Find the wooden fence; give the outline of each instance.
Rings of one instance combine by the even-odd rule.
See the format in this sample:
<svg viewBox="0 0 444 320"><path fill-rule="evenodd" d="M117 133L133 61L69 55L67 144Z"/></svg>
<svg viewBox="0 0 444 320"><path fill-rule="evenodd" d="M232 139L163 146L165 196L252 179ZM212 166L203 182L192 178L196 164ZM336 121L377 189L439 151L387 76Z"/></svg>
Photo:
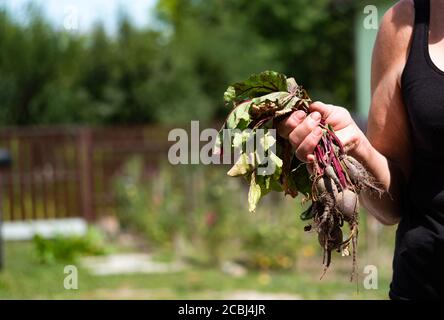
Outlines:
<svg viewBox="0 0 444 320"><path fill-rule="evenodd" d="M12 128L0 129L0 148L7 148L12 155L13 163L11 168L0 173L3 186L2 199L3 219L7 221L33 219L61 218L81 216L91 221L111 207L113 203L112 190L112 181L127 160L134 155L143 157L147 173L155 169L157 163L166 157L169 144L167 140L168 128L144 127L118 128L71 128L62 127L58 128Z"/></svg>

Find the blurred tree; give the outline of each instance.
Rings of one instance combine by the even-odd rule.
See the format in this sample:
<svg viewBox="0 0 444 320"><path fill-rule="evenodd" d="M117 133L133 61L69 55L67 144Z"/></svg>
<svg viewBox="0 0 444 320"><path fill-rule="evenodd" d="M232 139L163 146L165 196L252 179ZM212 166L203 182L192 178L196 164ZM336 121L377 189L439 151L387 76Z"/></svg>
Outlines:
<svg viewBox="0 0 444 320"><path fill-rule="evenodd" d="M161 81L156 84L168 88L174 88L174 95L166 91L164 97L158 96L159 102L171 107L170 111L166 108L161 109L157 119L162 122L169 121L186 121L190 119L209 120L226 116L221 97L228 83L247 77L250 73L259 72L265 68L282 70L279 62L274 59L274 54L269 45L265 43L249 27L247 19L237 12L232 10L222 1L207 1L170 0L159 2L160 16L166 24L170 24L173 31L167 46L165 46L158 72Z"/></svg>
<svg viewBox="0 0 444 320"><path fill-rule="evenodd" d="M292 75L308 89L314 99L324 99L332 103L345 104L352 108L353 96L353 31L352 27L355 13L355 7L351 1L315 0L283 1L271 1L259 0L254 2L243 0L231 0L231 6L235 11L244 13L248 20L247 24L259 35L268 46L274 49L275 53L274 59L280 61L285 73Z"/></svg>
<svg viewBox="0 0 444 320"><path fill-rule="evenodd" d="M142 91L143 85L147 80L156 77L154 70L159 57L160 46L158 33L150 30L136 30L127 16L122 14L119 21L119 29L114 49L115 58L114 65L115 66L113 87L108 87L106 93L110 101L114 101L118 102L114 111L107 120L112 123L145 123L154 121L153 102L149 96L145 96Z"/></svg>
<svg viewBox="0 0 444 320"><path fill-rule="evenodd" d="M47 83L55 77L57 61L60 57L57 36L45 22L36 8L28 7L29 22L24 26L15 25L3 11L0 15L0 63L1 67L0 80L0 99L6 107L1 117L3 121L21 125L25 125L36 121L35 117L39 112L39 105L34 105Z"/></svg>
<svg viewBox="0 0 444 320"><path fill-rule="evenodd" d="M20 125L62 123L119 124L148 123L182 123L191 120L211 121L225 117L227 112L222 102L222 94L229 83L245 78L251 73L273 69L293 76L308 89L314 99L319 99L353 108L354 97L353 26L356 10L362 7L362 1L338 0L258 1L236 0L159 0L156 10L158 19L156 27L135 28L126 14L121 12L117 34L109 35L99 23L89 34L81 35L60 31L48 24L39 10L34 7L28 8L27 23L15 22L4 10L0 12L0 125Z"/></svg>

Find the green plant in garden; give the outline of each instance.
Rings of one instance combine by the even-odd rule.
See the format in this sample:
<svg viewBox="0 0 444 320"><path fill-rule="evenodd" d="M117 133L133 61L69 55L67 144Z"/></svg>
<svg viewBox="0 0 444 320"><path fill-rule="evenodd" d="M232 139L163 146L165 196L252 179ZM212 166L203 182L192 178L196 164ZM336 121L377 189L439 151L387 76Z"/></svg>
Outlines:
<svg viewBox="0 0 444 320"><path fill-rule="evenodd" d="M162 169L158 171L159 178L146 180L143 179L143 163L142 159L138 157L134 157L125 164L122 174L118 176L114 182L114 191L117 202L117 216L122 228L130 231L134 231L146 237L151 244L160 247L172 248L176 237L181 229L184 227L185 219L183 212L186 205L182 187L184 186L183 179L180 174L175 175L172 171Z"/></svg>
<svg viewBox="0 0 444 320"><path fill-rule="evenodd" d="M256 223L248 225L244 238L243 248L248 253L244 259L245 264L251 269L272 270L287 270L294 269L302 246L300 240L300 232L298 222L298 218L294 211L284 206L278 210L272 208L274 203L269 203L269 210L264 210L260 212L260 216L255 217Z"/></svg>
<svg viewBox="0 0 444 320"><path fill-rule="evenodd" d="M320 125L323 132L321 140L314 150L315 159L312 166L306 166L296 158L289 141L278 136L275 140L268 129L275 128L278 120L296 110L301 110L308 113L311 100L306 91L292 78L288 78L283 74L271 70L250 76L247 80L230 85L223 96L226 104L232 108L223 128L231 130L238 130L229 141L231 148L242 148L240 156L232 168L228 171L228 175L245 177L250 183L248 198L250 211L254 211L259 200L270 191L281 191L294 197L301 192L306 195L306 200L311 200L312 204L301 216L301 220L311 220L310 224L305 227L306 231L315 230L318 234L318 240L324 251L324 275L331 261L331 252L335 250L349 256L349 245L353 244L353 275L355 270L358 227L358 194L363 190L382 193L375 180L359 162L346 153L342 144L335 134L333 128L322 119ZM259 127L267 131L251 151L246 145L255 138ZM226 130L222 130L217 145L221 150L226 143ZM344 240L342 229L345 221L350 227L350 235ZM271 161L276 169L271 174L261 169ZM259 146L269 157L263 157L259 151ZM274 152L271 147L277 145Z"/></svg>
<svg viewBox="0 0 444 320"><path fill-rule="evenodd" d="M115 193L118 205L117 216L124 229L135 231L145 237L152 250L173 254L176 258L181 257L193 263L216 266L227 260L238 261L253 269L263 269L267 264L266 260L274 261L270 267L276 269L287 269L293 267L298 251L294 244L298 234L297 225L289 230L288 225L292 225L296 222L295 211L288 210L288 201L270 201L261 208L261 215L257 220L242 213L246 208L242 193L244 186L237 180L224 181L220 176L224 169L211 166L173 166L165 164L161 165L158 171L147 179L143 178L143 163L141 158L132 158L125 166L122 174L115 181ZM275 241L264 246L263 240L268 234L277 236ZM226 196L227 191L233 195L228 202ZM263 224L270 225L268 229L258 228Z"/></svg>
<svg viewBox="0 0 444 320"><path fill-rule="evenodd" d="M54 238L46 239L39 235L34 236L33 243L38 260L42 263L67 262L75 262L79 257L87 255L103 255L108 252L108 248L105 246L103 237L100 232L92 227L90 227L85 235L79 235L65 236L60 234L55 236Z"/></svg>
<svg viewBox="0 0 444 320"><path fill-rule="evenodd" d="M158 171L149 180L143 179L143 161L139 158L132 158L125 166L124 173L116 179L114 187L118 205L118 217L123 228L135 231L144 236L152 246L164 250L180 250L176 253L183 256L192 255L200 261L204 260L209 263L216 264L225 256L223 248L229 239L233 238L231 231L239 221L232 213L234 206L223 198L223 193L225 189L237 190L237 184L227 184L220 180L220 171L200 166L188 167L161 165ZM192 252L184 252L176 246L190 248Z"/></svg>

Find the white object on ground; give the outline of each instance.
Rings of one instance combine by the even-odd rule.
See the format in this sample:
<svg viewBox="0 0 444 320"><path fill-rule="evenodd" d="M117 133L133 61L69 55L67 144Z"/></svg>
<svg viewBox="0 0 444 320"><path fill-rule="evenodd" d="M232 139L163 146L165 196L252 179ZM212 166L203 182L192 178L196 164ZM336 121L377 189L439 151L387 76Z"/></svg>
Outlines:
<svg viewBox="0 0 444 320"><path fill-rule="evenodd" d="M255 291L235 291L233 292L229 292L225 294L223 298L226 300L300 300L303 298L298 295L287 293L271 293Z"/></svg>
<svg viewBox="0 0 444 320"><path fill-rule="evenodd" d="M30 240L37 234L45 238L51 238L57 235L85 235L88 227L87 222L81 218L68 218L66 219L55 219L35 220L3 222L0 232L4 240Z"/></svg>
<svg viewBox="0 0 444 320"><path fill-rule="evenodd" d="M164 263L153 261L152 257L147 254L132 253L128 254L117 254L99 257L86 257L81 260L82 264L91 274L100 275L127 274L136 273L168 273L181 271L183 269L183 265L179 263Z"/></svg>
<svg viewBox="0 0 444 320"><path fill-rule="evenodd" d="M221 271L225 273L234 277L242 277L246 275L247 271L247 269L241 265L234 262L229 261L225 261L221 266Z"/></svg>

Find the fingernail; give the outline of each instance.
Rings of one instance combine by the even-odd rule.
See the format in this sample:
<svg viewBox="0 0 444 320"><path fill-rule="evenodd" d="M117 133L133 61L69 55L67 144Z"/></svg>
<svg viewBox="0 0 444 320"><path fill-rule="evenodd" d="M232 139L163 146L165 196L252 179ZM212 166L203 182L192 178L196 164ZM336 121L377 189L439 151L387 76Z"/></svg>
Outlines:
<svg viewBox="0 0 444 320"><path fill-rule="evenodd" d="M310 114L310 117L315 120L318 121L321 119L321 116L319 112L314 112Z"/></svg>
<svg viewBox="0 0 444 320"><path fill-rule="evenodd" d="M305 112L301 111L296 111L294 115L297 119L301 120L305 118L306 115Z"/></svg>

